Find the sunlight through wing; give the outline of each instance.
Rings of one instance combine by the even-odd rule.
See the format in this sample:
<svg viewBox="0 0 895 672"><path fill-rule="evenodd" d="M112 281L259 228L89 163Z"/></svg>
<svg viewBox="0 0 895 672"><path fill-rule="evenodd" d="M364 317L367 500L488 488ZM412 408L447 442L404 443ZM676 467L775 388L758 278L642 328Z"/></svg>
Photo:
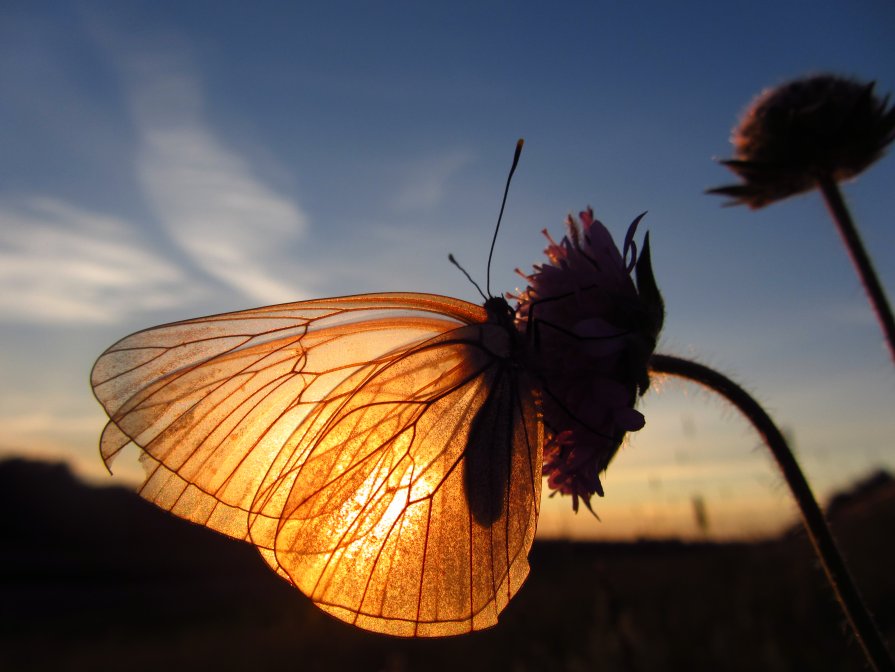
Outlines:
<svg viewBox="0 0 895 672"><path fill-rule="evenodd" d="M281 305L185 321L138 332L111 346L96 362L91 376L95 394L112 419L103 435L102 454L109 464L128 438L165 468L153 468L141 494L164 508L237 538L247 538L247 513L266 473L277 466L277 459L286 460L286 435L329 390L357 369L401 348L482 317L482 308L465 302L427 295L385 294L375 297L352 297ZM203 517L209 509L222 505L236 511L223 525ZM195 503L204 496L211 501Z"/></svg>
<svg viewBox="0 0 895 672"><path fill-rule="evenodd" d="M174 323L129 336L105 351L91 373L95 394L111 416L100 445L107 465L129 441L142 448L147 477L140 494L171 512L235 537L253 541L267 562L332 614L369 629L403 635L442 635L490 626L528 573L527 554L533 538L540 492L541 426L529 386L505 359L507 334L497 325L485 324L485 309L456 299L422 294L381 294L288 304ZM476 410L497 397L503 410L488 422L507 423L492 435L509 482L494 524L483 525L470 514L463 479L465 452L490 438L470 430Z"/></svg>
<svg viewBox="0 0 895 672"><path fill-rule="evenodd" d="M313 432L313 446L294 474L284 473L284 486L270 489L280 508L279 492L286 500L276 537L276 560L296 584L326 611L364 628L404 636L448 635L491 626L528 574L527 556L533 539L540 495L540 425L531 394L505 359L507 333L497 325L483 324L454 330L403 355L358 386L348 380L322 406L338 405L338 411L321 410L328 420L322 432ZM501 513L490 525L482 525L472 516L464 483L464 461L472 440L485 441L508 476ZM502 442L471 432L476 413L493 394L504 397Z"/></svg>

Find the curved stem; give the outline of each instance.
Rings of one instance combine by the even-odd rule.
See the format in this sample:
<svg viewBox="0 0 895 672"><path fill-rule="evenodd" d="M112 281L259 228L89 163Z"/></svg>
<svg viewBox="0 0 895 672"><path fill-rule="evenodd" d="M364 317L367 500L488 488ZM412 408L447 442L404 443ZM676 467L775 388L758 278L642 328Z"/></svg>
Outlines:
<svg viewBox="0 0 895 672"><path fill-rule="evenodd" d="M689 360L662 354L653 354L650 364L651 371L683 377L700 384L722 395L746 416L768 445L798 504L805 528L830 584L871 667L878 672L895 670L895 665L850 574L818 504L794 456L780 430L760 405L737 384L713 369Z"/></svg>
<svg viewBox="0 0 895 672"><path fill-rule="evenodd" d="M887 341L893 361L895 363L895 319L884 290L880 282L855 225L836 181L828 175L823 175L818 178L819 188L867 293L872 306L875 311Z"/></svg>

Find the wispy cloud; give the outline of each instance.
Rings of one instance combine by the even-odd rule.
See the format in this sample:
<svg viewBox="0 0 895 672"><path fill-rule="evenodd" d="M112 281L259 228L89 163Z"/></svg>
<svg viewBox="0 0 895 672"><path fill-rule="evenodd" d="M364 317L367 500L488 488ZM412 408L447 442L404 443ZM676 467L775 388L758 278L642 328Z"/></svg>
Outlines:
<svg viewBox="0 0 895 672"><path fill-rule="evenodd" d="M138 180L150 205L166 232L204 272L255 300L268 303L295 299L299 293L294 280L296 264L284 253L307 229L307 218L296 202L266 185L252 170L251 164L215 134L203 114L203 96L198 77L192 74L189 62L175 50L167 53L152 51L129 55L123 70L139 138L136 166Z"/></svg>
<svg viewBox="0 0 895 672"><path fill-rule="evenodd" d="M203 290L193 282L188 282L183 271L154 252L145 249L145 243L126 222L95 212L76 207L61 200L46 198L31 198L18 203L0 202L0 321L42 323L95 323L112 322L141 311L170 307L192 300Z"/></svg>
<svg viewBox="0 0 895 672"><path fill-rule="evenodd" d="M406 169L406 174L393 200L393 206L397 212L404 213L435 208L443 202L451 179L471 163L475 158L472 152L464 149L453 149L442 154L425 157L412 162Z"/></svg>

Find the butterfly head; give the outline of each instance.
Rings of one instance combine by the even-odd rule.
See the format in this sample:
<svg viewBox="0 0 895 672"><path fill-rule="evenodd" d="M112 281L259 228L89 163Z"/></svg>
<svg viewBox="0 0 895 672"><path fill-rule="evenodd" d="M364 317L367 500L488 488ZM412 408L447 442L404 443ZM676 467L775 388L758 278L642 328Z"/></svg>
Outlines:
<svg viewBox="0 0 895 672"><path fill-rule="evenodd" d="M504 297L491 297L485 300L484 307L487 313L487 322L507 327L511 329L515 329L516 313Z"/></svg>

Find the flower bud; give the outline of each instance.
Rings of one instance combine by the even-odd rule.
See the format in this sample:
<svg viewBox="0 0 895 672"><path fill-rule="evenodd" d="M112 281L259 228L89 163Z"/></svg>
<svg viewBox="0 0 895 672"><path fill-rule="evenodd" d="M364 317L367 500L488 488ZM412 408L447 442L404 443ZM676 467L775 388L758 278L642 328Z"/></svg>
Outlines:
<svg viewBox="0 0 895 672"><path fill-rule="evenodd" d="M880 100L874 93L874 82L866 83L831 75L819 75L796 80L765 91L757 97L745 112L731 139L735 149L735 158L720 162L744 180L741 184L718 187L707 192L732 197L732 204L744 204L755 209L814 188L820 176L839 181L854 177L882 156L886 147L895 139L895 107L888 107L888 96Z"/></svg>

